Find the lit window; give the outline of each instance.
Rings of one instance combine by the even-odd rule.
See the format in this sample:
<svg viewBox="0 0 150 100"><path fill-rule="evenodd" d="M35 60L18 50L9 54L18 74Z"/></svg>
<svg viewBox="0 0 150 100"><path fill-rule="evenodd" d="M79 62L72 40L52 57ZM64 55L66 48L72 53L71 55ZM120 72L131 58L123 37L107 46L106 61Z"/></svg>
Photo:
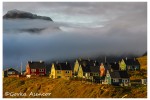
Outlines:
<svg viewBox="0 0 150 100"><path fill-rule="evenodd" d="M113 82L119 82L119 79L113 79Z"/></svg>
<svg viewBox="0 0 150 100"><path fill-rule="evenodd" d="M8 74L15 74L15 72L13 71L9 71Z"/></svg>
<svg viewBox="0 0 150 100"><path fill-rule="evenodd" d="M61 74L61 71L57 71L58 74Z"/></svg>
<svg viewBox="0 0 150 100"><path fill-rule="evenodd" d="M31 69L31 72L36 72L36 69Z"/></svg>

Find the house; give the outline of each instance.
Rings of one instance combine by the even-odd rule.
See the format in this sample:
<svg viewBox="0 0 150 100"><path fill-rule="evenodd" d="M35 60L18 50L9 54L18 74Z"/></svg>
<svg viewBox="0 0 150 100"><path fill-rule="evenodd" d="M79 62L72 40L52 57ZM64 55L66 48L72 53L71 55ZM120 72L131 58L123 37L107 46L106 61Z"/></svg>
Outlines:
<svg viewBox="0 0 150 100"><path fill-rule="evenodd" d="M141 79L141 84L146 85L147 85L147 78L143 78L145 79Z"/></svg>
<svg viewBox="0 0 150 100"><path fill-rule="evenodd" d="M54 79L57 78L61 78L68 79L72 77L72 72L70 63L66 62L67 63L52 63L51 71L49 77Z"/></svg>
<svg viewBox="0 0 150 100"><path fill-rule="evenodd" d="M78 75L79 69L80 66L80 70L81 72L81 67L86 67L95 66L99 66L99 63L96 61L88 59L87 60L83 59L79 59L75 61L74 68L73 73L74 71L74 76L77 77L77 76L81 77L83 75L79 76L81 75ZM89 69L87 68L82 69L85 71L89 70L87 71L89 71L90 67Z"/></svg>
<svg viewBox="0 0 150 100"><path fill-rule="evenodd" d="M119 66L120 70L127 70L125 61L124 60L123 58L122 61L119 61Z"/></svg>
<svg viewBox="0 0 150 100"><path fill-rule="evenodd" d="M115 85L128 86L130 85L130 79L128 74L127 71L110 71L108 69L105 77L105 82L104 80L103 84L110 84Z"/></svg>
<svg viewBox="0 0 150 100"><path fill-rule="evenodd" d="M133 71L136 70L140 70L140 64L137 59L134 58L130 59L129 59L125 58L127 59L122 59L119 65L121 70L125 68L125 70Z"/></svg>
<svg viewBox="0 0 150 100"><path fill-rule="evenodd" d="M46 76L49 76L51 71L52 64L45 64L46 66Z"/></svg>
<svg viewBox="0 0 150 100"><path fill-rule="evenodd" d="M91 60L87 59L89 60L83 60L79 61L79 67L77 71L77 77L88 79L93 80L93 76L98 76L99 78L100 74L100 70L99 63L97 61Z"/></svg>
<svg viewBox="0 0 150 100"><path fill-rule="evenodd" d="M105 68L103 63L101 63L100 68L100 75L101 77L105 76Z"/></svg>
<svg viewBox="0 0 150 100"><path fill-rule="evenodd" d="M42 76L46 75L46 67L44 62L42 61L28 61L27 65L26 66L26 73L27 75L38 76Z"/></svg>
<svg viewBox="0 0 150 100"><path fill-rule="evenodd" d="M107 70L109 70L110 72L111 68L110 64L106 62L107 63L101 63L100 66L100 76L103 77L106 75Z"/></svg>
<svg viewBox="0 0 150 100"><path fill-rule="evenodd" d="M81 78L90 79L91 79L90 75L91 77L91 70L89 66L80 65L78 71L77 77Z"/></svg>
<svg viewBox="0 0 150 100"><path fill-rule="evenodd" d="M100 76L100 75L102 72L102 70L105 71L104 67L101 66L101 69L99 63L96 61L90 61L90 63L89 61L87 65L86 63L84 67L84 65L80 65L79 68L77 77L79 77L90 81L96 83L102 83L104 80L104 76Z"/></svg>
<svg viewBox="0 0 150 100"><path fill-rule="evenodd" d="M77 76L79 67L79 62L80 61L76 60L74 66L74 71L73 69L74 76Z"/></svg>
<svg viewBox="0 0 150 100"><path fill-rule="evenodd" d="M20 73L16 70L13 68L9 68L5 70L4 69L3 75L4 73L4 77L19 77Z"/></svg>
<svg viewBox="0 0 150 100"><path fill-rule="evenodd" d="M87 65L89 61L88 60L84 60L80 58L81 59L77 59L75 62L73 71L74 77L77 77L78 75L79 67L82 66L86 66Z"/></svg>

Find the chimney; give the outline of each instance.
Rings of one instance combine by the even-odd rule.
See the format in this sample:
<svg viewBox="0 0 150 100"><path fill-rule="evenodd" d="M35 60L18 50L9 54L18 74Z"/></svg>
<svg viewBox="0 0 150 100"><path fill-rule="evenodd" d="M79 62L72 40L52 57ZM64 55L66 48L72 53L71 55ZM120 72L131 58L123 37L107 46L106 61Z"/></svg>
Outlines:
<svg viewBox="0 0 150 100"><path fill-rule="evenodd" d="M66 60L66 64L67 66L67 62Z"/></svg>
<svg viewBox="0 0 150 100"><path fill-rule="evenodd" d="M40 63L42 63L42 60L40 60Z"/></svg>
<svg viewBox="0 0 150 100"><path fill-rule="evenodd" d="M127 56L126 59L127 61Z"/></svg>
<svg viewBox="0 0 150 100"><path fill-rule="evenodd" d="M106 55L105 57L105 64L106 62Z"/></svg>
<svg viewBox="0 0 150 100"><path fill-rule="evenodd" d="M32 64L32 59L31 62Z"/></svg>
<svg viewBox="0 0 150 100"><path fill-rule="evenodd" d="M21 63L21 76L22 74L22 61Z"/></svg>
<svg viewBox="0 0 150 100"><path fill-rule="evenodd" d="M96 66L95 62L94 65L95 66Z"/></svg>
<svg viewBox="0 0 150 100"><path fill-rule="evenodd" d="M56 64L58 64L58 61L56 61Z"/></svg>
<svg viewBox="0 0 150 100"><path fill-rule="evenodd" d="M116 62L115 63L116 65Z"/></svg>
<svg viewBox="0 0 150 100"><path fill-rule="evenodd" d="M88 58L88 61L90 61L90 58Z"/></svg>

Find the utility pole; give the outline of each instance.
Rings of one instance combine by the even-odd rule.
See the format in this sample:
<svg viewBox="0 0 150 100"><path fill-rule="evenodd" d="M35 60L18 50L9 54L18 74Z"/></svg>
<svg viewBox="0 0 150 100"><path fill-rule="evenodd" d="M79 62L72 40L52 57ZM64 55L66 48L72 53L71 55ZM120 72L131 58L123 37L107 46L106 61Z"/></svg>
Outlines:
<svg viewBox="0 0 150 100"><path fill-rule="evenodd" d="M21 63L21 76L22 74L22 61Z"/></svg>

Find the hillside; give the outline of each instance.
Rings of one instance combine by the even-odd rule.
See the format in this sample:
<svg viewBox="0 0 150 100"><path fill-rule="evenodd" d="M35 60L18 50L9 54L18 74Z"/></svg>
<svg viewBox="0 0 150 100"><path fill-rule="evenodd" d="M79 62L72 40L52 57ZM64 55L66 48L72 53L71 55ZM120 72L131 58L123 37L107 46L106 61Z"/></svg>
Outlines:
<svg viewBox="0 0 150 100"><path fill-rule="evenodd" d="M29 96L29 95L31 92L36 93L51 93L51 95L49 96L37 96L35 97L50 98L122 98L123 96L127 98L146 98L147 96L147 86L143 85L134 86L130 87L124 87L108 85L96 84L90 84L84 83L80 81L69 80L57 79L50 79L47 77L39 77L38 80L35 76L35 78L29 78L31 79L23 78L4 78L3 81L3 97L6 98L13 98L26 97L31 98L35 96ZM20 93L25 93L28 95L24 96L5 96L6 91L7 92Z"/></svg>
<svg viewBox="0 0 150 100"><path fill-rule="evenodd" d="M147 56L143 56L138 58L137 58L141 66L141 69L146 70L147 70Z"/></svg>
<svg viewBox="0 0 150 100"><path fill-rule="evenodd" d="M139 62L141 66L140 65L141 69L140 71L133 71L129 72L130 77L131 75L130 80L132 81L136 81L140 80L144 78L147 78L147 56L143 56L136 59L139 61Z"/></svg>

